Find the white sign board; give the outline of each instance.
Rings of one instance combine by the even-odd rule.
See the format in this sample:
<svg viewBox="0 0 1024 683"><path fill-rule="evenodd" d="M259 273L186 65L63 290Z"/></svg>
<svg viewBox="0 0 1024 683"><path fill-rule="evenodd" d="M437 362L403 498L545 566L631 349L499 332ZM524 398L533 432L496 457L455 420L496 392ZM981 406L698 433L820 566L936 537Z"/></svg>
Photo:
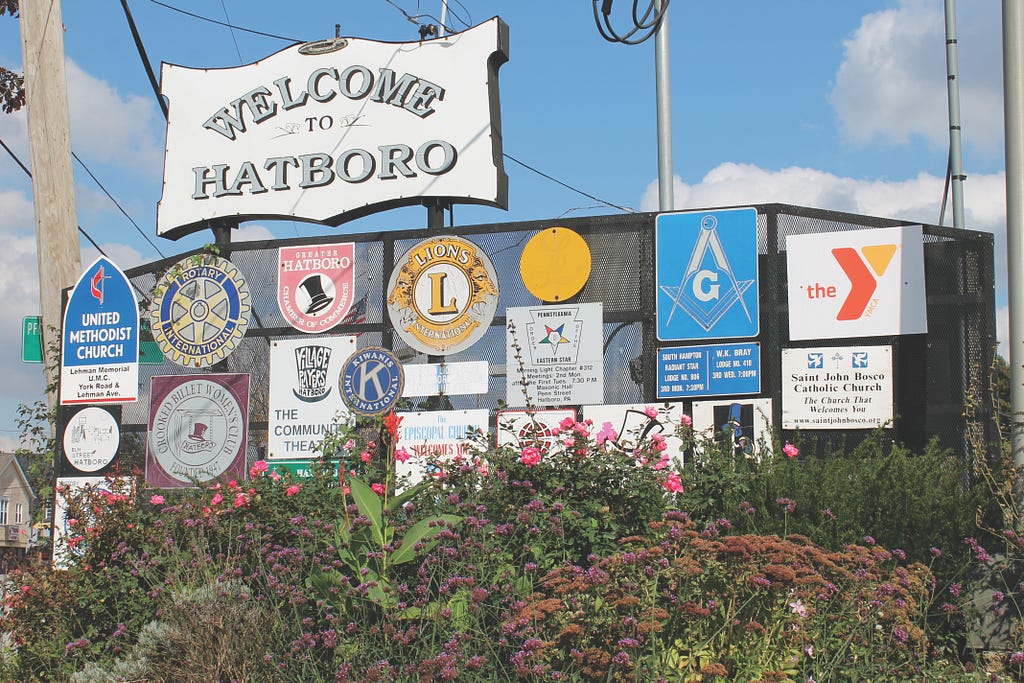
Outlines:
<svg viewBox="0 0 1024 683"><path fill-rule="evenodd" d="M506 360L507 366L506 403L514 407L527 405L527 394L533 406L577 405L604 399L603 338L603 307L601 303L584 304L530 307L511 307L506 310Z"/></svg>
<svg viewBox="0 0 1024 683"><path fill-rule="evenodd" d="M335 431L337 420L347 415L349 411L341 396L339 382L342 365L356 350L356 339L352 336L326 337L278 340L272 342L270 353L267 459L298 458L311 458L317 456L316 448L325 437Z"/></svg>
<svg viewBox="0 0 1024 683"><path fill-rule="evenodd" d="M882 336L927 333L922 226L900 227L786 236L790 340L800 340Z"/></svg>
<svg viewBox="0 0 1024 683"><path fill-rule="evenodd" d="M768 398L740 398L733 400L694 401L692 405L693 429L699 439L710 439L720 443L730 443L737 454L742 453L754 459L760 459L763 450L770 451L773 447L772 434L772 400Z"/></svg>
<svg viewBox="0 0 1024 683"><path fill-rule="evenodd" d="M666 452L680 463L684 461L683 443L674 433L677 426L683 422L683 403L671 403L599 405L587 405L582 408L583 419L592 421L591 436L596 438L599 433L613 430L615 435L610 438L613 446L618 446L625 450L631 450L649 440L653 434L659 434L666 438ZM659 410L658 416L652 418L646 413L649 406Z"/></svg>
<svg viewBox="0 0 1024 683"><path fill-rule="evenodd" d="M79 513L72 513L71 503L88 490L98 499L107 494L125 495L129 501L134 497L134 479L125 477L57 477L54 515L52 567L56 569L68 569L76 558L84 554L87 542L86 531L96 521L89 516L95 514L91 505L82 506Z"/></svg>
<svg viewBox="0 0 1024 683"><path fill-rule="evenodd" d="M507 59L508 27L496 17L469 30L433 40L410 43L388 43L350 38L293 46L249 65L223 69L192 68L163 64L160 89L169 102L163 193L158 209L157 235L173 238L207 227L205 221L217 218L280 217L334 224L393 207L422 203L424 197L507 208L507 177L503 171L497 71Z"/></svg>
<svg viewBox="0 0 1024 683"><path fill-rule="evenodd" d="M575 423L577 415L575 409L543 409L539 410L510 410L498 411L496 419L496 441L498 446L511 446L515 448L530 446L536 447L544 454L562 449L558 436L561 429L560 424L563 420L570 419Z"/></svg>
<svg viewBox="0 0 1024 683"><path fill-rule="evenodd" d="M405 379L403 396L408 397L431 396L442 394L453 395L483 394L487 392L489 383L488 376L489 365L487 361L450 362L449 363L404 365Z"/></svg>
<svg viewBox="0 0 1024 683"><path fill-rule="evenodd" d="M784 349L782 353L782 429L828 430L833 429L867 429L891 425L894 416L892 346L868 346L864 347L835 347Z"/></svg>
<svg viewBox="0 0 1024 683"><path fill-rule="evenodd" d="M464 457L470 452L472 445L467 439L471 431L487 433L489 412L485 409L399 413L402 420L399 429L399 439L395 447L404 449L412 456L404 463L396 462L396 475L399 481L411 486L422 480L424 476L430 474L427 460L446 461L460 456Z"/></svg>

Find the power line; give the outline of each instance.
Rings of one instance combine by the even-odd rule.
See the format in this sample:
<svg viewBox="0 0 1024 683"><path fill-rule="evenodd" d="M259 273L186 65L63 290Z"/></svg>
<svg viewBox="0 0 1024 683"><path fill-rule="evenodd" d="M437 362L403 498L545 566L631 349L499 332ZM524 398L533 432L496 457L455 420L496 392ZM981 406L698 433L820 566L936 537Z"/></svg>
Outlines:
<svg viewBox="0 0 1024 683"><path fill-rule="evenodd" d="M9 155L27 175L32 180L32 173L4 141L1 137L0 144ZM100 254L109 259L110 257L89 234L81 226L76 223L77 229ZM148 294L139 288L133 281L129 280L129 282L132 286L142 297L147 304L151 303Z"/></svg>
<svg viewBox="0 0 1024 683"><path fill-rule="evenodd" d="M73 150L71 155L82 167L97 185L115 205L120 211L131 223L139 233L150 245L158 254L162 258L166 257L157 246L131 217L122 206L111 194L100 181L86 165L77 155Z"/></svg>
<svg viewBox="0 0 1024 683"><path fill-rule="evenodd" d="M229 30L240 64L244 64L244 61L241 55L236 36L234 27L231 25L231 21L227 11L226 5L224 0L220 0L225 19L229 27Z"/></svg>
<svg viewBox="0 0 1024 683"><path fill-rule="evenodd" d="M619 210L628 213L636 213L635 209L621 206L607 201L576 188L533 167L517 159L506 153L502 153L504 157L537 174L568 189L599 203Z"/></svg>
<svg viewBox="0 0 1024 683"><path fill-rule="evenodd" d="M164 3L159 0L150 0L150 2L170 10L204 21L237 30L293 43L307 42L301 39L283 36L243 27L219 21L215 19L190 12L180 8Z"/></svg>

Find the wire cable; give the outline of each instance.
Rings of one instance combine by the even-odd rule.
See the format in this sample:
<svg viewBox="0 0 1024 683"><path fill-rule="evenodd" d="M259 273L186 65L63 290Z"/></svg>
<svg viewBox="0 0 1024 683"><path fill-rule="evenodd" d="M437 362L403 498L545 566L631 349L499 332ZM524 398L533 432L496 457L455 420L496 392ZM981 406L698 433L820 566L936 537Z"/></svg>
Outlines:
<svg viewBox="0 0 1024 683"><path fill-rule="evenodd" d="M122 7L129 25L136 47L144 66L152 88L165 119L165 121L168 117L168 106L161 96L159 85L137 28L130 10L127 4L127 0L121 0Z"/></svg>
<svg viewBox="0 0 1024 683"><path fill-rule="evenodd" d="M225 19L236 50L236 53L239 59L239 63L244 65L244 61L241 55L236 36L234 27L231 25L231 21L227 11L225 2L224 0L220 0Z"/></svg>
<svg viewBox="0 0 1024 683"><path fill-rule="evenodd" d="M73 150L72 157L77 161L96 184L130 222L140 234L158 254L162 258L166 258L159 248L145 233L131 216L125 210L122 206L111 194L83 161L78 156Z"/></svg>
<svg viewBox="0 0 1024 683"><path fill-rule="evenodd" d="M657 9L658 0L646 0L647 6L644 12L640 12L640 0L632 0L631 20L632 28L621 34L613 27L611 17L613 0L592 0L594 19L600 34L604 39L610 42L628 45L637 45L644 42L656 33L669 6L671 0L660 0L661 7Z"/></svg>
<svg viewBox="0 0 1024 683"><path fill-rule="evenodd" d="M599 203L603 205L611 207L627 213L638 213L635 209L622 206L607 201L585 192L551 176L519 160L504 152L503 156L513 162L563 187Z"/></svg>
<svg viewBox="0 0 1024 683"><path fill-rule="evenodd" d="M193 13L157 0L150 0L152 3L173 11L207 22L237 30L293 43L298 43L307 42L302 39L284 36L247 28L227 23L201 15Z"/></svg>
<svg viewBox="0 0 1024 683"><path fill-rule="evenodd" d="M0 137L0 144L9 155L27 175L32 180L32 175L30 171L20 159ZM81 226L76 223L77 229L96 250L104 257L110 258L100 246ZM151 302L148 294L138 287L133 281L129 279L130 284L141 296L143 300L148 306Z"/></svg>

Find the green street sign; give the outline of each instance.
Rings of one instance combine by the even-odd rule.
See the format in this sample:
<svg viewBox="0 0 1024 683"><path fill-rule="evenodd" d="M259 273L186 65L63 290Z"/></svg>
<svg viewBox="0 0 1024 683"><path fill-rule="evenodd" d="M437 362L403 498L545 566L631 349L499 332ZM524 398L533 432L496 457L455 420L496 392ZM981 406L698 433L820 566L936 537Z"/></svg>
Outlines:
<svg viewBox="0 0 1024 683"><path fill-rule="evenodd" d="M162 364L165 360L158 343L154 341L139 341L139 360L141 364Z"/></svg>
<svg viewBox="0 0 1024 683"><path fill-rule="evenodd" d="M269 469L278 471L278 473L283 475L289 473L298 478L309 478L313 476L311 466L314 460L308 459L295 459L291 460L276 460L268 461ZM338 461L332 463L334 469L334 473L337 474Z"/></svg>
<svg viewBox="0 0 1024 683"><path fill-rule="evenodd" d="M22 331L22 361L26 363L43 363L43 348L41 316L26 316L23 318Z"/></svg>

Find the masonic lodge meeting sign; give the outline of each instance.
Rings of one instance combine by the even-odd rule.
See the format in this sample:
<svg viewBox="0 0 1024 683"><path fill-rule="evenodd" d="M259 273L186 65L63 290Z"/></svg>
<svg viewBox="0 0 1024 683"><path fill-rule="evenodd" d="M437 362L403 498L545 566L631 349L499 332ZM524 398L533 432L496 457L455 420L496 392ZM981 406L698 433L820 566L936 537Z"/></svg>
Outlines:
<svg viewBox="0 0 1024 683"><path fill-rule="evenodd" d="M464 32L416 43L387 43L357 39L334 39L293 46L252 64L230 69L199 69L163 64L160 90L169 100L163 193L158 209L157 234L174 239L204 227L209 219L289 218L335 225L380 210L422 202L424 197L507 208L507 181L502 162L497 70L507 59L508 27L497 17Z"/></svg>

